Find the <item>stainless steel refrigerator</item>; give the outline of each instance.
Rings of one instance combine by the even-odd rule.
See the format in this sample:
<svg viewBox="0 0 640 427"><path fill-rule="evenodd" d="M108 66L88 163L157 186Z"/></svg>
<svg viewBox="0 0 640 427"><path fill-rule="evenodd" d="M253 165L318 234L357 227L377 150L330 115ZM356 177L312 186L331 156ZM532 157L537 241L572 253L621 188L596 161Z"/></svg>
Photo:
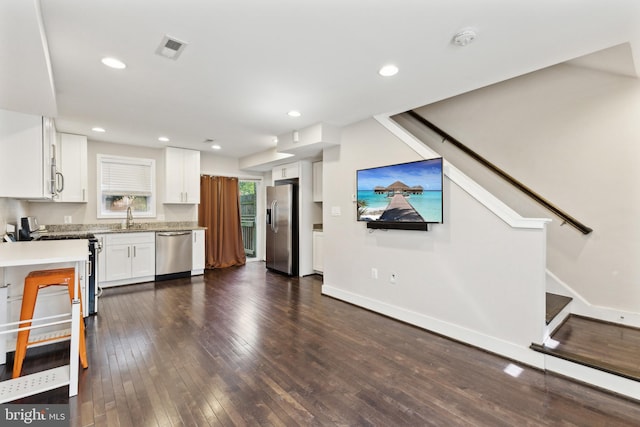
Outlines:
<svg viewBox="0 0 640 427"><path fill-rule="evenodd" d="M267 202L266 217L266 268L290 275L298 275L298 260L297 183L291 182L286 184L266 187Z"/></svg>

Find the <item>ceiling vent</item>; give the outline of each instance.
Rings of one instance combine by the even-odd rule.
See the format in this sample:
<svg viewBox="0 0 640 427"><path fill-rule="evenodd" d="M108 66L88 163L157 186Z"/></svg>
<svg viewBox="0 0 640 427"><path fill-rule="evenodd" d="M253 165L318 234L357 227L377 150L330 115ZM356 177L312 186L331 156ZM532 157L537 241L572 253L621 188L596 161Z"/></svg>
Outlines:
<svg viewBox="0 0 640 427"><path fill-rule="evenodd" d="M156 54L170 59L177 60L180 55L185 48L187 43L171 37L165 34L160 44L156 50Z"/></svg>

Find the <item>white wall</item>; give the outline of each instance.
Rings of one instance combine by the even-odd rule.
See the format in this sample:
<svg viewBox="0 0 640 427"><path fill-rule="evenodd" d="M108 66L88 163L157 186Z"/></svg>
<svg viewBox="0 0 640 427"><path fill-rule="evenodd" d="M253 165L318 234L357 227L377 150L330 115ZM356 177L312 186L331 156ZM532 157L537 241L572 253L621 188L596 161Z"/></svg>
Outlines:
<svg viewBox="0 0 640 427"><path fill-rule="evenodd" d="M420 157L373 120L367 120L342 129L342 146L324 150L324 174L324 293L484 348L539 366L542 360L527 348L533 342L540 342L544 323L544 305L545 229L513 229L449 180L445 179L445 201L444 224L433 226L430 232L393 230L369 232L364 223L356 223L355 190L355 173L357 169L416 160ZM397 284L389 284L390 273L397 274ZM371 268L378 269L378 279L372 278ZM338 207L342 214L336 217L330 213Z"/></svg>
<svg viewBox="0 0 640 427"><path fill-rule="evenodd" d="M201 152L201 173L207 175L230 176L242 178L249 178L262 179L264 174L259 172L240 170L239 159L226 157L214 154L213 153Z"/></svg>
<svg viewBox="0 0 640 427"><path fill-rule="evenodd" d="M569 226L561 226L561 221L505 184L502 180L483 170L449 144L444 144L429 131L423 131L421 137L431 146L521 214L528 216L549 216L555 220L549 228L547 268L557 277L572 288L590 304L625 312L640 313L640 228L637 221L640 216L640 193L636 188L640 180L640 169L637 165L640 154L640 119L640 81L633 78L566 65L559 65L421 108L419 112L438 126L594 230L592 234L585 236Z"/></svg>
<svg viewBox="0 0 640 427"><path fill-rule="evenodd" d="M26 216L27 209L28 207L27 202L6 198L0 198L0 237L5 235L6 227L7 223L20 226L19 221L21 217Z"/></svg>
<svg viewBox="0 0 640 427"><path fill-rule="evenodd" d="M156 159L156 218L145 218L142 222L165 221L197 221L197 205L166 205L162 203L164 192L163 184L164 180L164 155L162 149L101 142L89 140L88 145L88 189L87 193L88 203L69 203L29 202L29 214L37 217L40 224L64 224L64 216L72 216L72 223L83 224L90 224L116 222L122 222L122 220L104 219L97 219L97 154L108 154L127 157L134 157Z"/></svg>
<svg viewBox="0 0 640 427"><path fill-rule="evenodd" d="M155 159L156 163L156 187L157 191L156 206L157 218L144 219L145 222L162 221L197 221L197 205L166 205L162 203L164 192L163 184L164 180L164 154L162 148L153 148L101 142L95 141L88 141L88 203L66 203L32 202L28 203L28 214L36 216L41 224L64 224L64 216L72 216L73 223L84 223L93 224L103 222L121 222L121 220L109 220L97 219L97 181L97 165L96 154L109 154L128 157L135 157ZM238 160L219 156L208 153L201 153L201 173L246 177L255 176L261 179L261 174L253 173L247 173L238 169Z"/></svg>

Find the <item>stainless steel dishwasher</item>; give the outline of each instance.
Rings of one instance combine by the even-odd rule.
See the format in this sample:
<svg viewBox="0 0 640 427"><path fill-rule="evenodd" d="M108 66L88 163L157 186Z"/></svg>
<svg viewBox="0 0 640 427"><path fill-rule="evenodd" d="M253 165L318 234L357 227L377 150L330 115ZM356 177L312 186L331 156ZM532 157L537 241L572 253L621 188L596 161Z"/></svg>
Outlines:
<svg viewBox="0 0 640 427"><path fill-rule="evenodd" d="M155 255L156 261L156 267L155 280L163 280L181 277L189 277L192 267L192 231L175 231L173 232L156 232L156 251Z"/></svg>

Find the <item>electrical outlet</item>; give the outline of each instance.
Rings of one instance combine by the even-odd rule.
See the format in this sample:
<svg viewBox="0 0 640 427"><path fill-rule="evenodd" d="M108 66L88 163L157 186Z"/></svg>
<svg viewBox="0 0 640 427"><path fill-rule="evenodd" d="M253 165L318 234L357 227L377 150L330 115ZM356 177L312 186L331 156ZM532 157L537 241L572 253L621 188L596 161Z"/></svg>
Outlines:
<svg viewBox="0 0 640 427"><path fill-rule="evenodd" d="M72 216L69 215L65 215L64 218L64 224L71 224L72 222Z"/></svg>
<svg viewBox="0 0 640 427"><path fill-rule="evenodd" d="M397 282L397 277L396 273L391 273L390 278L390 283L392 284L396 284Z"/></svg>
<svg viewBox="0 0 640 427"><path fill-rule="evenodd" d="M372 268L371 271L371 278L374 279L378 279L378 272L377 268Z"/></svg>

